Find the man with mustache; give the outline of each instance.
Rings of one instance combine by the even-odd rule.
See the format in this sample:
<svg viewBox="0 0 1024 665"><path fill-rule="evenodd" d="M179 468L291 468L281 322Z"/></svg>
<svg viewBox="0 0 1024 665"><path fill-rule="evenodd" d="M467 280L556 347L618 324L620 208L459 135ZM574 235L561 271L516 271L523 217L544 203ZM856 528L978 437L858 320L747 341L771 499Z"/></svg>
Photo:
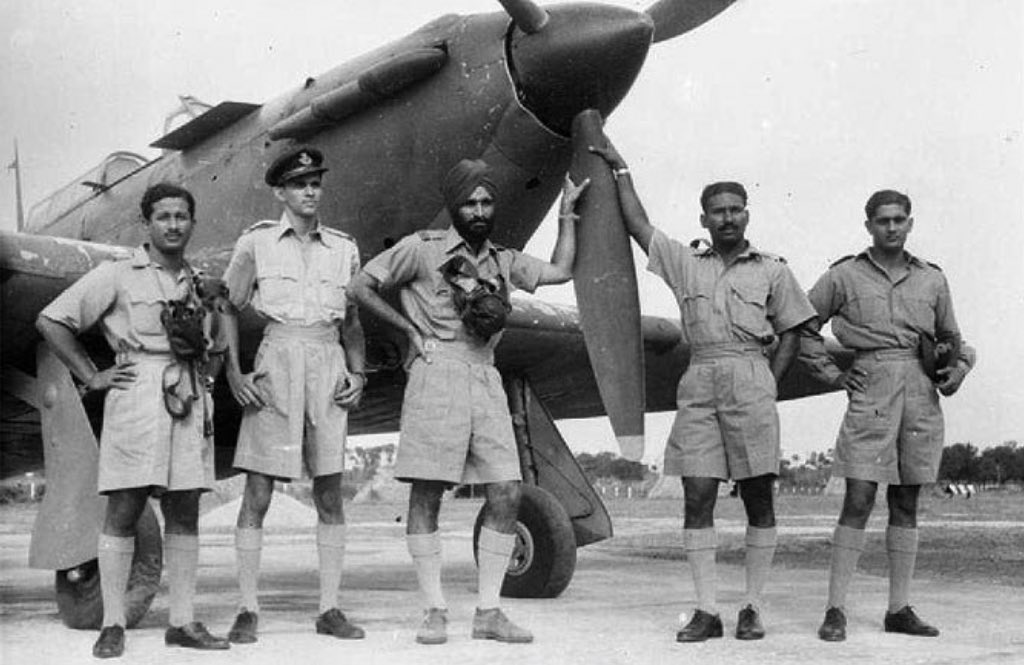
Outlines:
<svg viewBox="0 0 1024 665"><path fill-rule="evenodd" d="M189 191L168 182L149 186L141 200L142 220L149 238L129 259L105 263L86 274L42 311L36 326L81 385L80 392L105 391L103 427L100 439L98 490L107 497L104 521L97 549L103 607L102 629L92 651L96 658L121 657L125 644L125 595L134 553L136 526L150 496L158 496L165 524L164 557L170 595L169 625L164 638L167 645L207 650L229 649L228 640L212 636L192 615L198 559L198 521L200 493L212 488L214 480L214 450L205 425L211 420L212 401L199 374L212 349L203 334L203 320L216 315L202 303L196 275L183 256L195 225L195 199ZM113 366L98 370L77 337L98 323L116 359ZM178 346L164 322L171 304L194 314L193 345ZM173 392L186 385L197 389L183 394ZM194 356L195 360L181 361L179 351ZM219 369L219 362L207 367L211 376Z"/></svg>
<svg viewBox="0 0 1024 665"><path fill-rule="evenodd" d="M356 243L350 236L325 224L319 215L323 191L324 158L320 150L300 146L278 157L265 172L265 181L285 208L280 219L257 222L240 236L225 276L232 305L238 310L250 305L267 323L252 374L242 375L239 364L236 315L227 316L228 346L227 376L231 390L244 411L233 466L246 471L246 484L236 526L236 552L241 599L240 610L228 637L233 643L256 643L259 611L257 587L264 519L269 508L276 479L313 478L313 497L318 515L316 537L320 577L319 615L315 623L315 632L343 639L363 639L365 631L351 622L338 607L338 591L342 575L346 533L341 488L348 410L358 406L366 380L364 338L356 307L346 298L344 286L361 265Z"/></svg>
<svg viewBox="0 0 1024 665"><path fill-rule="evenodd" d="M720 481L731 478L737 481L748 519L746 534L746 592L734 635L741 640L761 639L766 634L760 617L763 605L762 596L777 542L773 492L780 461L779 423L776 409L777 385L799 350L799 327L815 313L783 259L756 249L744 236L749 220L746 189L738 182L716 182L705 187L701 195L701 225L708 231L712 241L696 240L685 246L652 226L635 191L627 165L611 143L589 149L604 159L613 172L626 229L649 257L648 269L669 284L680 307L683 343L690 347L690 365L679 381L677 396L678 410L665 451L664 474L681 476L684 492L684 544L697 593L697 607L690 621L675 635L678 642L696 642L723 636L723 626L716 605L716 535L713 516Z"/></svg>
<svg viewBox="0 0 1024 665"><path fill-rule="evenodd" d="M816 283L808 294L818 316L806 329L799 358L818 378L849 392L849 405L837 439L832 475L845 478L845 498L833 539L827 610L818 634L826 642L846 639L845 598L865 540L865 526L873 509L878 483L885 483L889 517L886 536L890 578L889 606L884 618L884 631L920 636L938 636L939 630L919 619L909 604L909 588L918 549L917 504L921 484L935 482L943 448L944 422L936 390L947 397L957 391L974 362L975 350L962 344L947 281L938 267L908 253L904 248L914 224L909 197L892 189L874 192L865 205L865 227L872 238L872 246L857 255L838 260ZM832 319L832 331L840 343L856 353L854 365L846 374L838 370L825 350L817 328Z"/></svg>
<svg viewBox="0 0 1024 665"><path fill-rule="evenodd" d="M415 232L370 261L349 286L350 293L362 306L408 335L408 380L403 402L395 477L411 484L406 541L415 566L426 609L415 640L423 645L447 642L447 607L441 587L442 556L438 519L443 491L457 484L485 484L487 498L478 551L479 598L471 637L515 643L532 642L533 634L510 621L499 608L499 593L515 540L514 530L520 498L520 464L504 389L493 356L508 310L508 291L514 287L532 292L540 285L568 282L575 255L575 203L588 182L575 186L566 178L559 215L559 233L550 263L492 243L489 239L495 223L498 186L489 166L481 160L461 160L446 176L441 190L453 225L448 230ZM405 315L393 309L377 292L383 287L398 288Z"/></svg>

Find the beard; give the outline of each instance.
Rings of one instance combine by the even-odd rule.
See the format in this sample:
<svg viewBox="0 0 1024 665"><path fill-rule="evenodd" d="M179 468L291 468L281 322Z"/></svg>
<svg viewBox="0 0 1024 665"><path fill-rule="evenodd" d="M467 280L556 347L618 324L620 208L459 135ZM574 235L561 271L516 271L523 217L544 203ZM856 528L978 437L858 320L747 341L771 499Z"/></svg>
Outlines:
<svg viewBox="0 0 1024 665"><path fill-rule="evenodd" d="M488 239L493 231L494 223L494 218L477 217L475 216L469 219L464 219L456 212L453 218L453 225L461 237L470 244L476 245L481 243Z"/></svg>

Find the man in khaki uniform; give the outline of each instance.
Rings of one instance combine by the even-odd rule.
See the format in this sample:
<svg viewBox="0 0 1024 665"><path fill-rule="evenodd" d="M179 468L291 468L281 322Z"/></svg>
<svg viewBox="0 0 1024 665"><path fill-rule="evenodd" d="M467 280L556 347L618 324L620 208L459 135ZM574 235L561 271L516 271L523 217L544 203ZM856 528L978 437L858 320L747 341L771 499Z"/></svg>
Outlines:
<svg viewBox="0 0 1024 665"><path fill-rule="evenodd" d="M720 480L736 479L748 518L746 534L746 595L737 619L736 638L746 640L761 639L765 633L761 619L762 595L777 541L773 500L774 480L779 470L780 442L776 406L777 386L798 351L798 328L815 314L783 259L758 250L744 238L749 219L746 190L737 182L720 182L706 186L701 196L701 224L711 235L711 243L695 241L688 246L675 241L651 225L632 184L628 168L616 149L610 145L590 149L602 157L613 171L626 228L650 258L648 269L664 279L673 291L680 308L683 343L690 347L690 365L680 380L677 396L678 411L665 451L664 474L681 476L685 494L684 542L697 593L697 607L689 623L676 633L677 642L696 642L724 635L716 604L715 556L717 545L713 516Z"/></svg>
<svg viewBox="0 0 1024 665"><path fill-rule="evenodd" d="M441 644L447 640L447 608L441 586L441 546L438 519L443 491L455 484L486 484L485 516L478 543L479 601L473 623L472 638L530 643L533 634L509 621L499 607L499 592L515 541L514 527L519 505L521 473L505 392L494 364L494 349L501 335L510 287L533 291L540 285L568 282L575 255L575 202L587 183L575 188L567 178L559 216L559 235L550 263L492 244L489 239L494 223L497 188L488 166L482 161L463 160L447 174L442 191L453 223L447 230L415 232L370 261L349 287L354 298L380 318L406 333L409 340L408 379L403 404L395 477L411 483L406 541L415 566L426 608L416 639L421 644ZM399 287L404 316L390 306L377 292L382 287Z"/></svg>
<svg viewBox="0 0 1024 665"><path fill-rule="evenodd" d="M104 612L102 630L92 652L96 658L120 657L124 651L125 593L133 559L136 525L151 494L158 495L165 523L164 558L170 593L169 627L164 638L167 645L203 649L228 649L228 641L210 635L202 623L193 620L193 601L198 560L198 517L200 493L211 488L214 480L213 442L203 427L211 418L212 401L200 376L203 357L211 351L205 339L194 338L203 348L186 349L199 360L182 362L161 319L164 312L174 303L207 319L213 314L201 303L197 277L183 257L195 223L195 201L190 191L164 182L146 189L140 205L149 240L128 259L105 263L86 274L40 313L37 328L82 385L83 392L106 391L97 489L108 498L97 552ZM113 366L99 371L76 337L98 323L117 360ZM177 393L185 386L196 385L196 392Z"/></svg>
<svg viewBox="0 0 1024 665"><path fill-rule="evenodd" d="M886 538L890 569L889 607L884 619L885 631L932 637L940 632L918 618L909 605L909 587L917 554L917 501L921 484L935 482L943 445L944 423L936 389L944 395L953 395L974 363L974 350L961 344L947 280L938 267L906 252L904 246L913 225L910 198L894 190L875 191L865 206L865 226L872 239L872 246L858 255L845 257L831 266L810 291L809 297L818 315L803 337L801 360L823 381L848 390L850 402L836 442L833 475L846 478L845 499L833 539L828 605L818 637L829 642L846 639L845 595L864 544L864 529L874 505L878 483L887 483L888 524ZM831 319L833 332L841 344L857 353L850 372L840 372L826 352L817 329ZM936 347L951 359L930 378L922 365L922 347L930 357Z"/></svg>
<svg viewBox="0 0 1024 665"><path fill-rule="evenodd" d="M314 148L298 148L278 157L266 172L265 179L285 208L280 220L259 221L241 235L225 275L231 301L237 310L250 305L267 323L252 374L243 375L239 369L237 324L234 315L228 317L228 379L234 396L245 409L233 466L246 471L246 486L237 522L236 543L241 607L228 638L237 643L256 642L259 610L257 588L263 521L271 501L275 479L296 479L306 473L313 478L313 497L318 513L317 540L320 574L320 613L316 621L316 632L350 640L364 637L364 631L350 622L337 606L346 536L341 487L348 410L358 405L365 382L364 339L356 308L346 298L345 285L361 264L354 239L324 224L318 215L322 193L323 155Z"/></svg>

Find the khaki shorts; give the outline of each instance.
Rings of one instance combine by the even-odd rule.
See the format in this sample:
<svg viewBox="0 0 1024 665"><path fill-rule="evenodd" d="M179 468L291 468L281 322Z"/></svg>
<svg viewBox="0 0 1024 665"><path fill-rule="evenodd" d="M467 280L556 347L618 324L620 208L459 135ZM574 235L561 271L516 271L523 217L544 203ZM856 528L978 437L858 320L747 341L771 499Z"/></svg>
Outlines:
<svg viewBox="0 0 1024 665"><path fill-rule="evenodd" d="M851 394L846 414L838 435L832 473L837 476L882 483L917 485L936 481L944 439L944 422L937 392L912 351L892 349L859 354L853 365L866 373L866 390Z"/></svg>
<svg viewBox="0 0 1024 665"><path fill-rule="evenodd" d="M411 367L403 401L400 438L394 476L401 480L435 480L455 484L477 484L521 480L520 464L505 393L499 373L486 358L462 352L460 342L444 343L429 339L428 348L432 362L428 364L419 357Z"/></svg>
<svg viewBox="0 0 1024 665"><path fill-rule="evenodd" d="M665 451L664 474L674 476L744 479L769 474L778 474L780 452L778 415L776 409L776 385L766 357L755 347L740 347L705 353L695 349L689 367L680 380L677 390L677 413Z"/></svg>
<svg viewBox="0 0 1024 665"><path fill-rule="evenodd" d="M336 386L348 376L344 352L338 341L338 330L334 327L304 327L269 324L254 362L255 383L265 403L261 409L250 407L244 410L233 467L274 477L294 479L302 477L304 470L311 478L343 471L348 411L336 405L333 398Z"/></svg>
<svg viewBox="0 0 1024 665"><path fill-rule="evenodd" d="M189 415L182 419L173 419L164 406L162 387L163 371L173 362L168 355L138 354L132 357L137 376L127 390L110 389L105 396L103 429L101 434L98 489L101 494L115 490L152 486L172 491L213 488L214 479L214 447L212 438L204 437L204 409L212 410L212 400L205 390L199 390L203 398L195 402Z"/></svg>

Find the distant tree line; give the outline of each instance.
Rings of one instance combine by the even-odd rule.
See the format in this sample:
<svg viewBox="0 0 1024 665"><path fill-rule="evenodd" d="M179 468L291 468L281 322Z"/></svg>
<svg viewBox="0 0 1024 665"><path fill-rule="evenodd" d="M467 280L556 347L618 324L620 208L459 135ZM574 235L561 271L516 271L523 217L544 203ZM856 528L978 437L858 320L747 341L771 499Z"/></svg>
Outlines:
<svg viewBox="0 0 1024 665"><path fill-rule="evenodd" d="M960 483L995 484L1000 485L1010 482L1024 483L1024 447L1020 447L1016 441L1008 441L999 446L993 447L980 451L970 443L957 443L943 450L939 471L939 480Z"/></svg>
<svg viewBox="0 0 1024 665"><path fill-rule="evenodd" d="M590 481L593 482L599 479L612 479L627 482L644 480L649 468L642 463L628 460L610 452L603 452L596 455L581 453L575 456L577 461Z"/></svg>

